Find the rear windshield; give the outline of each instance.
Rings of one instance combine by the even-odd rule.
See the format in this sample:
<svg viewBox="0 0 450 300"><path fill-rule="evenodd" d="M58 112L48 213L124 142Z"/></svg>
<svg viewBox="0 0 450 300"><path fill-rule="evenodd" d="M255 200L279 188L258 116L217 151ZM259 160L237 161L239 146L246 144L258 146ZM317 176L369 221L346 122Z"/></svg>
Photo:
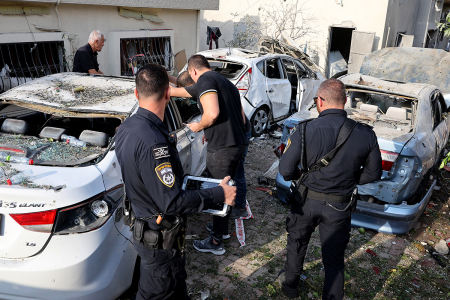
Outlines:
<svg viewBox="0 0 450 300"><path fill-rule="evenodd" d="M213 60L208 60L212 70L217 72L221 74L223 76L228 79L235 79L241 72L245 65L234 62L221 61Z"/></svg>

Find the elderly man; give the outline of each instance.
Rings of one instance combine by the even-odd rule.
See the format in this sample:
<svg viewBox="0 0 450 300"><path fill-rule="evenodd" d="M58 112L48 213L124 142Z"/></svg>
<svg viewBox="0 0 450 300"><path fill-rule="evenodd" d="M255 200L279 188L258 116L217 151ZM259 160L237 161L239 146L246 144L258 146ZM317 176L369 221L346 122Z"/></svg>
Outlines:
<svg viewBox="0 0 450 300"><path fill-rule="evenodd" d="M73 72L76 72L92 74L104 74L99 69L99 65L97 59L98 54L102 49L106 40L104 34L98 30L94 30L89 37L88 44L85 45L79 48L76 53L74 59L73 68Z"/></svg>

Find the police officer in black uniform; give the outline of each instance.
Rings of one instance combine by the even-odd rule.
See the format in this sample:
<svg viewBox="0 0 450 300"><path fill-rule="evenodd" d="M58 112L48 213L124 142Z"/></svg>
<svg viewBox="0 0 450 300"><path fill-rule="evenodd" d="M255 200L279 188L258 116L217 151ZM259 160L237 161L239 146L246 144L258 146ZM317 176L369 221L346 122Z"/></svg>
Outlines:
<svg viewBox="0 0 450 300"><path fill-rule="evenodd" d="M325 270L325 279L323 291L323 299L342 299L344 282L344 253L350 237L351 221L351 210L356 204L356 199L350 199L356 185L369 183L380 179L382 174L382 164L381 155L376 136L371 127L352 121L347 121L347 114L344 108L346 100L346 93L344 84L340 81L335 79L328 79L321 84L314 99L319 113L319 117L306 123L303 132L301 122L296 128L288 141L286 149L280 160L279 171L285 180L296 180L300 178L302 172L298 167L302 159L302 151L306 151L304 160L305 166L301 166L307 175L301 179L302 183L292 205L286 221L286 225L288 233L287 252L287 260L285 264L285 269L280 272L278 279L289 299L298 297L298 285L308 244L315 227L319 226L323 262ZM315 171L307 170L328 153L335 148L340 130L344 123L352 123L356 126L328 164Z"/></svg>
<svg viewBox="0 0 450 300"><path fill-rule="evenodd" d="M164 113L170 99L169 79L163 67L150 64L141 68L136 75L136 85L135 94L140 103L136 113L125 121L119 128L116 135L116 152L124 180L126 192L136 219L133 228L133 243L141 259L141 271L137 299L190 299L186 292L186 277L184 251L184 235L186 228L186 214L198 212L215 204L224 202L233 206L237 188L227 185L230 177L226 177L217 188L194 191L182 191L183 169L176 148L176 144L164 123Z"/></svg>

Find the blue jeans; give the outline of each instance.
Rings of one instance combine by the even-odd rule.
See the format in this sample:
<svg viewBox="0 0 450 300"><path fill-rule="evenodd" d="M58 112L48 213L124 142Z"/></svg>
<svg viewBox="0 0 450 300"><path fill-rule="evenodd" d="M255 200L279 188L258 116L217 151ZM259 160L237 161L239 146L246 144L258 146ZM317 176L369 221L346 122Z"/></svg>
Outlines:
<svg viewBox="0 0 450 300"><path fill-rule="evenodd" d="M240 162L234 178L235 184L237 189L236 192L235 204L234 209L245 209L246 201L246 197L247 191L245 175L244 164L245 158L247 154L248 150L248 144L247 144L245 149L244 154ZM246 133L247 139L247 143L248 143L251 137L251 131L250 131Z"/></svg>

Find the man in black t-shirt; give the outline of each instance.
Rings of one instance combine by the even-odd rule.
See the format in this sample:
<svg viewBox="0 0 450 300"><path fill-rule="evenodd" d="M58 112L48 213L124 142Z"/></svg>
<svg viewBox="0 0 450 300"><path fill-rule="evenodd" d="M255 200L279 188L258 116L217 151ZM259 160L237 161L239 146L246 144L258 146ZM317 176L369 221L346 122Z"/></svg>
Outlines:
<svg viewBox="0 0 450 300"><path fill-rule="evenodd" d="M99 69L99 64L97 58L98 54L102 49L106 40L103 33L98 30L94 30L89 37L88 44L83 46L78 49L75 55L73 65L73 72L76 72L92 74L104 74Z"/></svg>
<svg viewBox="0 0 450 300"><path fill-rule="evenodd" d="M193 132L204 130L205 138L208 142L207 151L206 167L213 178L223 178L223 174L229 175L233 178L235 175L245 150L247 142L244 123L245 117L240 100L240 95L238 90L235 85L218 73L211 71L209 63L203 55L193 55L188 62L188 71L194 81L198 98L199 107L202 114L202 118L199 123L194 122L187 125ZM226 252L223 246L223 236L228 234L228 216L224 217L213 216L213 225L210 231L211 236L203 241L194 241L194 248L202 252L211 252L217 255L221 255Z"/></svg>

